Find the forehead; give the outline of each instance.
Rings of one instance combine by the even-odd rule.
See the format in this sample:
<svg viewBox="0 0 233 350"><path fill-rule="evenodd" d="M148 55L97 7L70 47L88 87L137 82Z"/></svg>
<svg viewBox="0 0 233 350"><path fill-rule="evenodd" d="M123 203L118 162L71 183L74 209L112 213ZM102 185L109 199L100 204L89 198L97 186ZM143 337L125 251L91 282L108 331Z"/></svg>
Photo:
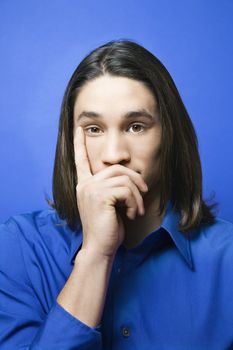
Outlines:
<svg viewBox="0 0 233 350"><path fill-rule="evenodd" d="M156 110L156 100L153 94L147 86L142 82L124 77L117 77L109 75L104 75L94 79L85 84L80 90L76 98L74 108L74 114L80 113L83 109L87 109L95 111L100 114L105 112L116 110L120 112L127 112L128 109L136 108L138 109L145 108L152 113Z"/></svg>

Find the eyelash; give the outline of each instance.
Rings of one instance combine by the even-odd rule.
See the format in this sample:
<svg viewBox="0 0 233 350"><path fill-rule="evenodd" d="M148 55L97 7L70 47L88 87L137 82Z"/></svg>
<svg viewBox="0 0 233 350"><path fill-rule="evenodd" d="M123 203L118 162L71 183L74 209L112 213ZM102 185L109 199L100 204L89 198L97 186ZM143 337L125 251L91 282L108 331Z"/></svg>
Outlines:
<svg viewBox="0 0 233 350"><path fill-rule="evenodd" d="M141 127L145 129L143 131L147 128L146 127L144 124L137 123L133 123L135 124L131 124L129 128L136 125ZM90 129L95 128L100 129L96 126L90 126L84 129L87 131ZM136 132L133 134L141 133L142 131L138 132ZM93 134L98 134L99 133L95 133ZM90 133L92 134L94 133Z"/></svg>

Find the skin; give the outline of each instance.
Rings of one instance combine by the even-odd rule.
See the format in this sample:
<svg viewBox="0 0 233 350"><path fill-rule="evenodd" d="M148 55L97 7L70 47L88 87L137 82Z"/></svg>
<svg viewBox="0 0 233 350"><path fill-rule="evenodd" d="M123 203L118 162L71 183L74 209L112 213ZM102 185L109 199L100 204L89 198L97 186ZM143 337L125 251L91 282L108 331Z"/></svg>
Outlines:
<svg viewBox="0 0 233 350"><path fill-rule="evenodd" d="M91 237L90 232L92 225L96 225L96 217L104 217L103 212L107 211L107 207L97 210L98 202L94 208L93 202L102 197L102 203L106 203L117 212L121 239L115 242L116 248L123 241L126 248L131 248L138 244L144 237L160 226L163 216L158 214L159 192L159 180L158 175L162 129L160 122L156 99L150 90L141 82L129 78L104 75L89 82L84 85L76 98L74 108L74 147L78 179L77 194L79 210L84 227ZM151 120L142 115L127 119L126 113L143 109L152 116ZM102 245L102 242L86 239L86 246ZM99 116L79 116L85 111L91 111L99 114ZM107 219L105 223L112 227L113 211ZM128 196L119 192L124 189L129 189ZM90 196L94 191L96 195L91 201ZM87 196L86 191L90 191L89 200ZM82 129L78 135L78 126ZM95 222L91 220L95 213ZM97 235L93 231L92 236ZM93 213L91 218L89 212Z"/></svg>
<svg viewBox="0 0 233 350"><path fill-rule="evenodd" d="M82 223L83 235L82 246L75 258L74 267L65 285L58 296L57 301L60 305L80 321L92 327L99 325L101 321L112 267L117 249L123 243L126 248L132 248L148 234L160 225L162 219L157 212L159 188L158 170L159 166L159 151L161 143L161 127L158 116L156 102L150 91L140 82L125 78L114 77L106 75L85 84L76 99L74 111L74 151L78 182L76 186L77 205ZM150 121L141 115L130 119L125 119L125 113L143 108L154 117ZM96 118L78 118L84 110L97 112L103 116Z"/></svg>

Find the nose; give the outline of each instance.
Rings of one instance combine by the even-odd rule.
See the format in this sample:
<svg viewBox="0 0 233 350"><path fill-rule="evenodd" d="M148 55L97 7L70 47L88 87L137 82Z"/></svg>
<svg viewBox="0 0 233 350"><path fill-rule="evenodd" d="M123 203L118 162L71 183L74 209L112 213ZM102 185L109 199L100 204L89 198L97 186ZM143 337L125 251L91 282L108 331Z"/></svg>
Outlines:
<svg viewBox="0 0 233 350"><path fill-rule="evenodd" d="M123 164L121 165L127 164L130 160L130 153L127 144L126 140L125 140L123 135L120 135L120 133L108 133L110 134L106 136L102 151L102 162L106 165Z"/></svg>

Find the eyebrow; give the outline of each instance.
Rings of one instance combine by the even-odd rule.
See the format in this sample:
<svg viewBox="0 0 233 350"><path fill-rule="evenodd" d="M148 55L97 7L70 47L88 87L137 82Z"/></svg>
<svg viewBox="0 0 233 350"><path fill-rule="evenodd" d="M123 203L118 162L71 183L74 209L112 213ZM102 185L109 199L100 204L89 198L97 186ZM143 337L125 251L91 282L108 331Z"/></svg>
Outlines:
<svg viewBox="0 0 233 350"><path fill-rule="evenodd" d="M132 119L136 117L142 117L142 116L150 120L150 121L154 121L155 119L155 117L154 117L143 108L135 111L129 111L122 117L128 119ZM77 121L79 121L83 118L101 118L102 116L101 114L91 111L82 111L79 115L77 119Z"/></svg>

